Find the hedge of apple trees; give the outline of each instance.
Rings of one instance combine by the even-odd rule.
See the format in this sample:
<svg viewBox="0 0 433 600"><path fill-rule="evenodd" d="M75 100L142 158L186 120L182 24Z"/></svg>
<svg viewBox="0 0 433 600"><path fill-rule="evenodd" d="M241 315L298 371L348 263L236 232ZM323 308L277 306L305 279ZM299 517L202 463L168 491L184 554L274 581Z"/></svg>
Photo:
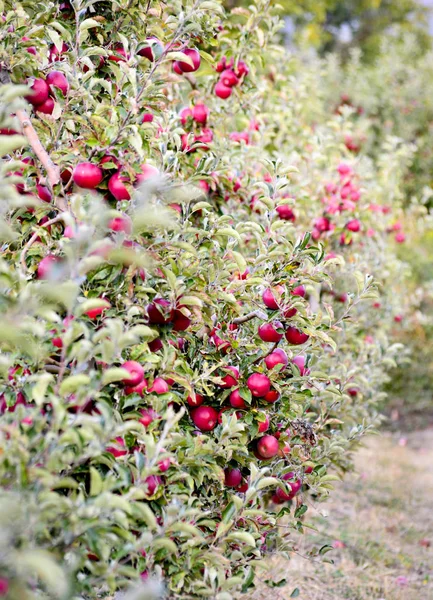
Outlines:
<svg viewBox="0 0 433 600"><path fill-rule="evenodd" d="M219 1L92 0L3 2L0 52L1 200L1 259L0 596L8 598L99 598L136 584L150 597L230 599L253 587L256 567L270 553L292 551L291 530L301 530L310 504L328 496L333 482L351 467L351 451L380 419L377 411L387 368L394 365L401 349L392 342L392 333L405 302L403 269L394 252L405 237L393 229L400 209L402 175L413 154L412 146L387 140L377 162L347 141L354 123L347 111L328 110L316 68L298 65L273 41L280 26L265 0L226 14Z"/></svg>

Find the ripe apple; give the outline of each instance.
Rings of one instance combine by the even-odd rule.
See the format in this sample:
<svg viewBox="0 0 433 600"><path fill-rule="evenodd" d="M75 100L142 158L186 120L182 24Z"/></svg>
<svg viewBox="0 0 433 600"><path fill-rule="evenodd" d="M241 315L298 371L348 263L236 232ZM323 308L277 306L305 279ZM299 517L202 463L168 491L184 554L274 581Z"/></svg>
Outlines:
<svg viewBox="0 0 433 600"><path fill-rule="evenodd" d="M183 53L191 59L193 66L183 61L175 61L178 68L182 73L186 73L193 72L197 71L200 66L201 60L199 52L194 48L188 48L184 50L183 49Z"/></svg>
<svg viewBox="0 0 433 600"><path fill-rule="evenodd" d="M127 451L125 442L122 437L116 437L114 441L116 442L117 446L111 446L106 448L106 451L112 454L115 458L124 456L128 454L128 449Z"/></svg>
<svg viewBox="0 0 433 600"><path fill-rule="evenodd" d="M265 413L263 412L259 413L265 415L265 420L263 421L259 421L258 424L258 431L259 433L263 433L267 431L268 430L270 425L270 421L268 415Z"/></svg>
<svg viewBox="0 0 433 600"><path fill-rule="evenodd" d="M291 362L297 366L299 370L301 376L305 376L304 375L309 373L309 370L305 368L306 359L305 356L300 355L294 357Z"/></svg>
<svg viewBox="0 0 433 600"><path fill-rule="evenodd" d="M115 232L122 232L128 235L132 232L132 220L126 215L122 215L124 216L115 217L109 221L108 226L109 229Z"/></svg>
<svg viewBox="0 0 433 600"><path fill-rule="evenodd" d="M149 496L153 496L157 490L162 481L161 477L155 475L151 475L145 478L144 482L147 487L147 495Z"/></svg>
<svg viewBox="0 0 433 600"><path fill-rule="evenodd" d="M293 222L297 219L291 207L286 204L285 204L277 207L276 206L276 211L280 219L285 220L287 220Z"/></svg>
<svg viewBox="0 0 433 600"><path fill-rule="evenodd" d="M194 424L202 431L211 431L216 427L218 419L218 412L212 407L203 405L194 409L191 414Z"/></svg>
<svg viewBox="0 0 433 600"><path fill-rule="evenodd" d="M148 390L149 393L154 393L160 395L168 392L170 388L168 383L163 378L157 377L154 380L152 385Z"/></svg>
<svg viewBox="0 0 433 600"><path fill-rule="evenodd" d="M198 103L193 107L192 112L192 118L198 123L202 125L205 125L209 116L210 110L209 112L209 108L204 104L202 103Z"/></svg>
<svg viewBox="0 0 433 600"><path fill-rule="evenodd" d="M85 189L93 189L97 187L102 181L103 177L103 173L102 169L98 166L92 163L87 162L83 162L76 165L73 172L73 179L75 184Z"/></svg>
<svg viewBox="0 0 433 600"><path fill-rule="evenodd" d="M141 416L139 422L145 427L146 427L151 423L154 421L157 416L157 414L151 409L142 409L140 410Z"/></svg>
<svg viewBox="0 0 433 600"><path fill-rule="evenodd" d="M232 375L228 374L225 375L221 377L223 383L219 384L221 388L229 388L233 387L237 384L239 376L239 369L236 367L232 366L228 366L224 369L232 372Z"/></svg>
<svg viewBox="0 0 433 600"><path fill-rule="evenodd" d="M46 78L46 82L50 89L51 94L52 92L51 87L55 87L59 89L65 97L68 93L69 89L69 85L68 81L66 77L62 72L53 70L49 73Z"/></svg>
<svg viewBox="0 0 433 600"><path fill-rule="evenodd" d="M241 483L242 479L242 475L240 470L236 468L232 469L228 468L226 468L224 472L225 476L225 483L226 487L238 487Z"/></svg>
<svg viewBox="0 0 433 600"><path fill-rule="evenodd" d="M193 113L192 114L192 109L188 107L185 107L180 113L180 119L183 126L185 126L188 122L189 119L192 119Z"/></svg>
<svg viewBox="0 0 433 600"><path fill-rule="evenodd" d="M56 264L60 261L60 257L50 254L46 256L39 262L37 270L37 275L38 279L50 279L53 273Z"/></svg>
<svg viewBox="0 0 433 600"><path fill-rule="evenodd" d="M169 301L165 299L161 298L156 298L147 307L147 312L150 324L166 324L172 321L174 312Z"/></svg>
<svg viewBox="0 0 433 600"><path fill-rule="evenodd" d="M156 352L162 349L163 348L163 344L160 338L158 338L148 343L149 350L152 352Z"/></svg>
<svg viewBox="0 0 433 600"><path fill-rule="evenodd" d="M265 394L264 397L263 397L266 402L270 403L274 403L280 398L280 394L278 391L274 390L271 390Z"/></svg>
<svg viewBox="0 0 433 600"><path fill-rule="evenodd" d="M247 406L244 400L241 396L239 392L239 389L234 389L231 393L229 397L229 400L232 407L236 408L245 409Z"/></svg>
<svg viewBox="0 0 433 600"><path fill-rule="evenodd" d="M62 60L61 55L65 53L69 50L68 46L64 41L60 50L53 44L50 48L49 53L49 61L52 62L59 60Z"/></svg>
<svg viewBox="0 0 433 600"><path fill-rule="evenodd" d="M309 336L293 326L289 326L286 332L285 337L289 344L294 345L300 345L305 343L309 338Z"/></svg>
<svg viewBox="0 0 433 600"><path fill-rule="evenodd" d="M190 407L197 407L202 405L204 401L204 399L203 395L196 393L187 396L187 402Z"/></svg>
<svg viewBox="0 0 433 600"><path fill-rule="evenodd" d="M280 501L287 501L292 500L299 491L301 489L302 483L300 479L295 480L297 481L289 481L288 485L291 489L290 495L280 488L277 488L276 492L276 496L278 497ZM295 479L295 472L290 472L283 475L281 479L285 481L292 480L290 479Z"/></svg>
<svg viewBox="0 0 433 600"><path fill-rule="evenodd" d="M121 367L129 372L129 376L121 381L126 386L132 387L136 386L142 382L144 378L144 370L142 366L136 361L130 360L122 364Z"/></svg>
<svg viewBox="0 0 433 600"><path fill-rule="evenodd" d="M37 105L35 108L36 111L41 113L51 115L53 112L55 104L53 99L49 97L46 101L41 104Z"/></svg>
<svg viewBox="0 0 433 600"><path fill-rule="evenodd" d="M92 309L91 309L85 313L91 320L94 320L104 312L110 306L102 306Z"/></svg>
<svg viewBox="0 0 433 600"><path fill-rule="evenodd" d="M138 50L137 54L148 59L149 61L153 62L157 59L160 58L164 50L164 46L158 38L154 37L150 37L145 40L145 45Z"/></svg>
<svg viewBox="0 0 433 600"><path fill-rule="evenodd" d="M220 78L220 82L225 86L230 88L237 85L239 82L239 80L235 73L232 69L225 69L221 74Z"/></svg>
<svg viewBox="0 0 433 600"><path fill-rule="evenodd" d="M182 312L176 309L173 313L173 318L172 323L174 331L186 331L190 327L192 320Z"/></svg>
<svg viewBox="0 0 433 600"><path fill-rule="evenodd" d="M304 285L300 285L296 287L291 291L291 295L296 296L298 296L304 298L306 294L306 289Z"/></svg>
<svg viewBox="0 0 433 600"><path fill-rule="evenodd" d="M146 181L151 180L149 179L154 179L160 175L160 171L154 166L146 163L140 166L141 173L138 174L136 178L136 184L139 185Z"/></svg>
<svg viewBox="0 0 433 600"><path fill-rule="evenodd" d="M48 99L50 90L48 85L45 80L40 78L36 78L30 88L31 92L24 98L35 107L44 103Z"/></svg>
<svg viewBox="0 0 433 600"><path fill-rule="evenodd" d="M37 191L39 198L45 202L51 202L52 198L52 195L50 191L47 187L37 183L36 186Z"/></svg>
<svg viewBox="0 0 433 600"><path fill-rule="evenodd" d="M232 88L225 85L220 81L218 81L215 87L215 95L221 99L226 99L230 97L232 93Z"/></svg>
<svg viewBox="0 0 433 600"><path fill-rule="evenodd" d="M129 179L118 171L112 175L108 181L108 189L114 198L118 201L126 200L130 200L131 196L125 184L129 182Z"/></svg>
<svg viewBox="0 0 433 600"><path fill-rule="evenodd" d="M287 366L288 362L288 358L286 353L284 350L277 348L272 353L265 357L265 363L268 369L273 369L276 365L281 364Z"/></svg>
<svg viewBox="0 0 433 600"><path fill-rule="evenodd" d="M138 385L125 387L125 394L128 395L135 393L139 394L142 398L147 390L147 380L143 379Z"/></svg>
<svg viewBox="0 0 433 600"><path fill-rule="evenodd" d="M266 323L259 326L258 330L258 334L261 339L266 342L274 342L272 343L279 342L282 338L284 333L279 333L276 329L282 329L283 327L282 323L278 321L274 321L273 323Z"/></svg>
<svg viewBox="0 0 433 600"><path fill-rule="evenodd" d="M357 219L353 219L346 224L346 229L347 229L352 232L359 232L361 228L361 224L359 220Z"/></svg>
<svg viewBox="0 0 433 600"><path fill-rule="evenodd" d="M258 440L257 445L257 453L261 459L269 459L277 455L279 449L278 440L272 435L265 435Z"/></svg>
<svg viewBox="0 0 433 600"><path fill-rule="evenodd" d="M273 289L269 288L264 291L262 295L262 299L265 305L269 309L274 310L278 310L279 306L278 302L279 302L284 291L284 288L281 286L277 286Z"/></svg>
<svg viewBox="0 0 433 600"><path fill-rule="evenodd" d="M251 392L254 397L262 397L266 395L270 391L270 387L271 383L269 378L265 375L261 373L254 373L250 375L247 381L247 385Z"/></svg>

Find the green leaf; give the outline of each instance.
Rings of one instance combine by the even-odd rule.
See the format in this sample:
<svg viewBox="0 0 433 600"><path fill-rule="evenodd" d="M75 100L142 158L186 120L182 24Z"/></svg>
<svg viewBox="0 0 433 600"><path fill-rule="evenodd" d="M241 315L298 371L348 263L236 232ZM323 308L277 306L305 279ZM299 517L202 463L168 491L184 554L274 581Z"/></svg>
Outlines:
<svg viewBox="0 0 433 600"><path fill-rule="evenodd" d="M89 376L85 374L76 374L78 375L73 375L64 379L60 386L60 393L62 396L73 393L80 389L89 385L91 380Z"/></svg>

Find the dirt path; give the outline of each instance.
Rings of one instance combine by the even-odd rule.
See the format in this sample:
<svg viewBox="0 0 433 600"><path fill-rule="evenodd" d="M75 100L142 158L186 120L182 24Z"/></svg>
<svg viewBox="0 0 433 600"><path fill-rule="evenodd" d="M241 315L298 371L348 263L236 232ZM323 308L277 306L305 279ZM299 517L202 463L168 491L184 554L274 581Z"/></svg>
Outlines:
<svg viewBox="0 0 433 600"><path fill-rule="evenodd" d="M388 434L370 438L356 456L356 472L337 485L329 502L317 505L317 511L311 510L309 520L321 533L312 532L298 539L299 555L305 555L313 547L320 547L327 543L336 548L325 556L335 564L309 561L296 554L291 561L273 560L267 566L265 572L259 572L261 580L272 578L275 582L285 578L289 584L283 588L261 589L247 597L252 600L288 600L296 587L299 591L298 600L433 600L433 429L411 433L404 437Z"/></svg>

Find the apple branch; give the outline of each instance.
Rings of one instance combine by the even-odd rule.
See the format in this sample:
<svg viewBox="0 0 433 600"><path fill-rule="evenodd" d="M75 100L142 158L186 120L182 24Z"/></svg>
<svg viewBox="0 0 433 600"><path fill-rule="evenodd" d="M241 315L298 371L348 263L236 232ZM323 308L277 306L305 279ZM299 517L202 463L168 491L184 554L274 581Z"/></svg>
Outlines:
<svg viewBox="0 0 433 600"><path fill-rule="evenodd" d="M26 136L32 149L43 166L46 170L49 183L53 188L60 180L60 170L53 162L40 141L38 136L32 124L29 116L25 110L17 110L16 115L22 126L24 135Z"/></svg>
<svg viewBox="0 0 433 600"><path fill-rule="evenodd" d="M243 316L235 318L233 321L233 324L241 324L246 322L255 318L267 319L267 316L263 311L259 310L255 310Z"/></svg>

